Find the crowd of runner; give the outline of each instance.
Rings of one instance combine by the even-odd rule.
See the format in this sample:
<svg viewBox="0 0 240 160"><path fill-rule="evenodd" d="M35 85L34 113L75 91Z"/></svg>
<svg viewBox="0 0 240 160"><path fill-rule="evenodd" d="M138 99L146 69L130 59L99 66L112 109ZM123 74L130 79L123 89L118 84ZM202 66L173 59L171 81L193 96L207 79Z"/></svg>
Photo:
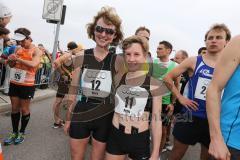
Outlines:
<svg viewBox="0 0 240 160"><path fill-rule="evenodd" d="M201 47L195 57L188 57L188 53L184 50L177 51L174 58L170 59L173 48L172 44L166 40L159 42L156 48L157 58L153 57L149 50L150 30L143 26L139 27L133 35L126 38L123 38L122 21L113 7L103 7L94 17L92 22L87 25L87 35L96 43L92 48L86 49L72 41L67 44L68 50L53 62L54 72L53 77L60 77L56 80L58 87L56 97L53 107L54 117L53 128L64 127L64 132L69 136L71 155L71 160L83 160L90 139L92 144L90 159L95 160L123 160L127 159L140 160L159 160L161 153L170 150L169 160L178 160L182 159L190 145L201 144L200 159L205 160L211 159L222 160L240 160L240 85L239 81L240 71L240 36L231 39L231 32L225 24L215 24L209 28L204 36L205 47ZM10 82L8 95L10 96L12 107L11 117L13 130L4 141L4 145L21 144L25 138L25 130L30 118L30 112L29 107L35 91L35 74L45 52L41 47L33 44L30 30L26 28L17 28L12 39L16 40L17 46L12 54L0 63L10 66ZM6 6L0 6L5 8L0 10L0 38L4 41L10 32L6 27L12 15ZM113 49L109 47L118 43L122 52L118 53ZM61 107L67 107L66 117L60 117ZM18 128L21 119L21 129ZM173 142L169 139L173 135Z"/></svg>

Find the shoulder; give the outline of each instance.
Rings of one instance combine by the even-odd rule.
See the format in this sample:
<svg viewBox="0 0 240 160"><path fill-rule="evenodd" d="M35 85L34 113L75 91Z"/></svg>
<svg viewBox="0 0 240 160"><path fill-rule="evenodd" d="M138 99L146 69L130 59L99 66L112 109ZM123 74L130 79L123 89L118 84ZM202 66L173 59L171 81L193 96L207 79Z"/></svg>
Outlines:
<svg viewBox="0 0 240 160"><path fill-rule="evenodd" d="M33 45L34 49L34 56L39 56L39 57L43 55L43 53L38 47L34 46Z"/></svg>
<svg viewBox="0 0 240 160"><path fill-rule="evenodd" d="M186 59L180 64L177 66L184 66L188 68L195 68L195 67L197 60L197 56L192 56L194 57L190 57Z"/></svg>

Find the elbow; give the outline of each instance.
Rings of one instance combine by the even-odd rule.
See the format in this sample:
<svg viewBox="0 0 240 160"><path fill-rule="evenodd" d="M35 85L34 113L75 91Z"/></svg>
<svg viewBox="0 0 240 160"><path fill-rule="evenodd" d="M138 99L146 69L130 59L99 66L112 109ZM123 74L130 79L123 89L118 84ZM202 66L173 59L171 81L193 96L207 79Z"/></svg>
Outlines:
<svg viewBox="0 0 240 160"><path fill-rule="evenodd" d="M169 89L171 90L174 83L172 79L169 75L166 75L163 79L163 81L168 88Z"/></svg>

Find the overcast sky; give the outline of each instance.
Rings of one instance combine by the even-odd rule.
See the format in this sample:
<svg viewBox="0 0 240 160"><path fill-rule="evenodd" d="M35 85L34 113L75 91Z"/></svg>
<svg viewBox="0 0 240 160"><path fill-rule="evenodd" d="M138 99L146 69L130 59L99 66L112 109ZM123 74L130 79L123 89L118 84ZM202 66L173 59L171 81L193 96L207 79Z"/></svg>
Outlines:
<svg viewBox="0 0 240 160"><path fill-rule="evenodd" d="M65 24L61 26L59 38L61 47L66 50L67 41L75 41L82 44L87 48L94 46L93 40L88 39L86 32L86 24L92 21L93 16L99 11L102 6L106 5L114 7L121 18L123 22L123 29L125 37L132 35L139 26L146 26L151 30L150 47L151 52L156 56L156 49L159 41L166 40L172 43L174 47L174 50L184 49L189 52L190 55L196 55L199 47L204 46L204 35L211 25L215 23L225 23L230 29L233 35L240 34L240 19L239 15L240 0L154 0L65 0L63 3L67 5L67 11L65 20ZM42 43L51 51L53 46L55 29L55 25L47 23L42 18L44 0L0 0L12 10L13 16L11 23L7 26L12 32L19 27L26 27L32 31L32 37L35 44Z"/></svg>

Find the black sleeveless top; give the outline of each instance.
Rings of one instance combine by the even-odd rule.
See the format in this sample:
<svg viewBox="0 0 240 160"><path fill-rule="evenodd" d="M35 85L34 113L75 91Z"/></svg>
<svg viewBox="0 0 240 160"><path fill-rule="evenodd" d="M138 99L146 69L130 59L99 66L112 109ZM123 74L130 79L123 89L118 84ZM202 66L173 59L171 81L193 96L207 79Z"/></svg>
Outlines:
<svg viewBox="0 0 240 160"><path fill-rule="evenodd" d="M101 62L97 61L94 55L94 50L92 49L94 48L85 50L83 62L81 70L81 77L82 97L82 101L84 101L87 99L96 102L94 101L100 102L105 101L110 104L110 94L112 92L113 88L113 83L111 82L107 83L101 78L106 78L106 76L112 80L113 82L113 78L116 72L114 67L115 65L116 55L110 52L108 54ZM108 90L110 84L110 93L107 93L101 90L101 88L108 86ZM86 75L87 78L84 78L84 74ZM107 76L104 72L108 72ZM85 86L84 83L88 83ZM85 90L87 92L84 92L84 88ZM104 82L106 83L101 83Z"/></svg>
<svg viewBox="0 0 240 160"><path fill-rule="evenodd" d="M146 111L152 113L152 96L150 90L150 81L151 77L148 75L146 75L145 79L142 85L138 86L126 85L126 81L125 83L127 73L125 74L124 74L117 88L116 89L116 95L121 98L124 102L125 107L124 111L127 112L127 110L125 110L130 104L130 108L134 107L135 104L139 104L143 103L141 102L138 103L137 101L141 101L137 98L144 99L145 97L146 101L147 101L145 106L144 107L144 111ZM120 103L115 101L115 113L116 111L117 105L116 103ZM136 101L135 101L132 99L136 99ZM116 98L115 99L116 101ZM145 100L143 102L144 102Z"/></svg>

